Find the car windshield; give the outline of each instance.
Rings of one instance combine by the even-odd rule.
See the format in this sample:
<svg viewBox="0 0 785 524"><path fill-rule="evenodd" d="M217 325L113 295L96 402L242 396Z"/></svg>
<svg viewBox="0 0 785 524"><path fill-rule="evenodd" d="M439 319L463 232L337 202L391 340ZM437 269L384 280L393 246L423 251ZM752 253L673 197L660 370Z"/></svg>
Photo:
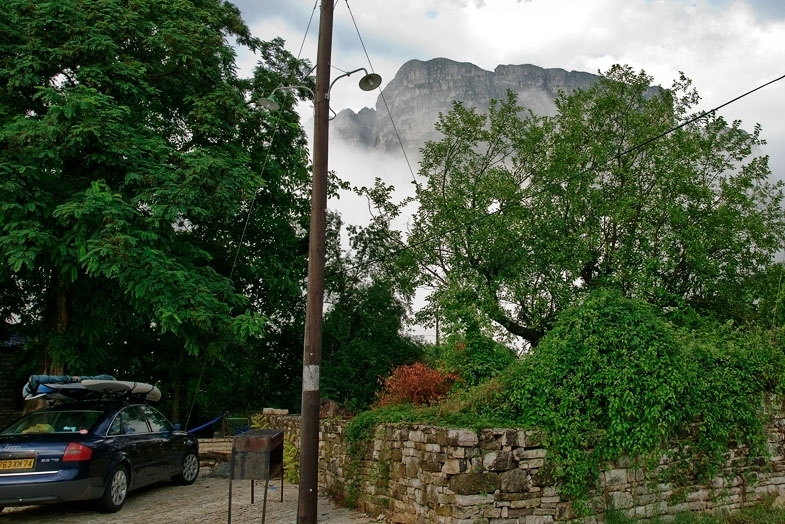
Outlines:
<svg viewBox="0 0 785 524"><path fill-rule="evenodd" d="M57 411L47 411L32 413L20 419L2 431L1 435L8 435L38 433L64 433L87 432L98 419L102 412L95 410L59 410Z"/></svg>

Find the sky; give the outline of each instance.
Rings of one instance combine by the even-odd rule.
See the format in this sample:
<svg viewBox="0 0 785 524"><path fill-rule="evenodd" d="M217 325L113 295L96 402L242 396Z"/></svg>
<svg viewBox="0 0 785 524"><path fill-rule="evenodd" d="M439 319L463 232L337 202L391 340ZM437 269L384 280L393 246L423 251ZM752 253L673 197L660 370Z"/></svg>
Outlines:
<svg viewBox="0 0 785 524"><path fill-rule="evenodd" d="M616 63L627 64L654 77L654 84L669 87L682 70L703 97L698 110L710 110L785 74L785 1L779 0L335 0L331 77L362 66L383 76L382 89L405 62L412 59L427 60L442 57L461 62L469 62L491 71L499 64L525 64L597 73ZM254 35L262 39L283 38L290 52L315 64L320 10L317 0L234 0ZM747 129L759 123L768 142L762 153L769 154L773 177L785 180L785 78L721 109L720 113L729 121L739 119ZM331 138L329 150L330 168L357 185L371 185L376 175L398 185L411 182L411 169L417 172L416 159L386 158L348 148ZM342 79L330 91L333 110L375 108L378 92L363 93L353 79ZM362 203L345 197L341 202L330 202L329 207L340 210L353 223L361 222ZM243 52L237 57L241 72L251 72L257 57Z"/></svg>

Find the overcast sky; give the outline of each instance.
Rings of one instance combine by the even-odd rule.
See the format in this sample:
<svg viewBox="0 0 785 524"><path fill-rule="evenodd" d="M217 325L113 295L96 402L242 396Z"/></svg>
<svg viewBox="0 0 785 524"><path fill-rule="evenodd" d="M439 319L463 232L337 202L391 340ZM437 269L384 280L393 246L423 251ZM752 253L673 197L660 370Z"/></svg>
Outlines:
<svg viewBox="0 0 785 524"><path fill-rule="evenodd" d="M342 0L335 1L332 61L334 78L342 71L365 67L383 75L383 88L407 60L442 57L475 64L490 71L500 64L525 64L590 72L605 71L614 63L630 64L636 70L642 69L654 77L654 83L668 88L681 70L690 78L702 97L700 111L713 108L785 74L785 0ZM235 0L254 35L264 40L283 37L290 52L315 64L319 22L319 4L313 0ZM761 123L774 177L785 178L785 79L726 107L720 112L728 120L740 119L746 129ZM373 153L347 148L330 138L330 167L356 184L369 185L377 175L400 187L412 179L403 155L397 158L375 158ZM363 93L351 78L338 81L330 94L333 110L375 108L378 92ZM329 206L340 210L350 222L355 222L363 204L348 197ZM250 54L239 55L241 71L250 72L257 59Z"/></svg>

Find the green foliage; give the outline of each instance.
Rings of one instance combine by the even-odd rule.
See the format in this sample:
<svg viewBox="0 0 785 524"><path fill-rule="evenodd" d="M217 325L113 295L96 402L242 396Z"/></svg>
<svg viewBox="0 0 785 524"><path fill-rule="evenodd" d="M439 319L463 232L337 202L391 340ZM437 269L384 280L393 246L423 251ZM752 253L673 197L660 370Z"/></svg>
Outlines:
<svg viewBox="0 0 785 524"><path fill-rule="evenodd" d="M26 336L30 372L41 372L43 367L80 374L96 371L155 382L182 379L180 391L167 390L167 400L177 409L207 383L224 402L238 399L224 392L233 384L278 391L263 366L275 367L270 358L253 354L271 347L300 345L287 334L296 330L302 336L303 289L306 272L310 182L306 139L292 105L309 91L283 93L284 108L275 115L246 101L269 94L276 86L298 84L309 65L287 53L281 40L262 42L252 36L233 4L209 0L141 0L130 3L118 0L38 2L8 0L0 14L0 177L0 318L19 318L16 329ZM259 63L251 79L238 78L232 41L258 52ZM299 358L277 348L286 375ZM204 406L211 417L230 406ZM208 361L206 381L197 382ZM284 383L297 385L299 373Z"/></svg>
<svg viewBox="0 0 785 524"><path fill-rule="evenodd" d="M771 181L766 157L755 157L752 149L763 142L758 126L746 132L738 121L728 122L714 113L688 123L699 97L687 78L678 78L670 90L650 87L652 77L624 66L614 66L591 87L558 96L554 117L538 117L522 110L513 95L491 104L486 114L458 103L435 124L445 138L425 145L416 199L418 206L404 259L416 283L433 289L428 314L439 317L452 333L469 320L483 327L497 326L535 346L560 313L594 289L612 285L628 296L667 308L686 303L703 314L744 322L754 318L763 290L755 286L756 276L766 269L785 239L785 217L782 213L783 183ZM654 141L648 140L683 123L682 127Z"/></svg>
<svg viewBox="0 0 785 524"><path fill-rule="evenodd" d="M771 334L753 330L740 331L729 325L708 324L699 331L681 332L680 342L684 371L684 420L690 423L681 429L690 439L680 443L691 448L681 453L682 464L679 473L689 478L710 479L718 474L728 448L739 443L747 446L750 460L767 454L764 426L764 394L782 392L785 369L785 354L782 347L771 343Z"/></svg>
<svg viewBox="0 0 785 524"><path fill-rule="evenodd" d="M441 349L438 359L441 367L460 376L462 383L468 386L476 386L498 375L514 362L517 358L513 350L496 342L491 338L474 333L464 337L455 335L451 336Z"/></svg>
<svg viewBox="0 0 785 524"><path fill-rule="evenodd" d="M785 509L773 507L770 502L765 502L752 507L744 508L730 513L711 514L695 512L682 512L670 517L661 517L650 520L651 524L772 524L785 524ZM625 515L618 511L613 511L606 514L606 524L634 524L641 521Z"/></svg>
<svg viewBox="0 0 785 524"><path fill-rule="evenodd" d="M618 291L599 290L588 295L582 304L564 311L538 347L501 376L495 399L467 403L463 406L512 425L541 429L548 452L548 465L566 495L581 500L593 486L602 465L625 455L648 467L673 448L678 466L672 469L670 481L677 482L694 479L705 481L719 473L729 447L740 444L749 450L748 461L766 454L763 405L764 393L782 391L785 354L779 341L767 333L692 319L689 328L669 323L663 314L640 301L624 298ZM739 458L736 465L743 468L745 459ZM667 316L685 318L672 312Z"/></svg>
<svg viewBox="0 0 785 524"><path fill-rule="evenodd" d="M347 441L351 443L350 450L355 453L361 448L363 443L370 441L373 437L376 429L379 425L384 424L412 423L421 422L425 420L421 413L410 404L395 404L376 408L372 410L366 411L351 419L346 429L346 435Z"/></svg>
<svg viewBox="0 0 785 524"><path fill-rule="evenodd" d="M725 471L728 449L739 446L747 452L736 454L729 473L738 476L767 453L764 426L767 420L764 400L768 394L782 394L785 376L785 346L778 331L741 328L702 317L689 308L661 310L612 290L600 289L588 294L580 304L564 310L537 348L498 376L479 385L455 392L438 404L420 408L407 404L368 411L353 420L348 434L358 450L364 449L361 442L372 438L374 430L381 423L424 423L455 427L520 427L540 430L547 451L546 466L564 494L580 508L606 464L626 455L660 480L678 485L683 482L708 481ZM673 461L674 466L658 474L657 467L663 455Z"/></svg>
<svg viewBox="0 0 785 524"><path fill-rule="evenodd" d="M422 356L422 348L402 334L405 309L401 302L397 299L391 286L380 279L374 282L346 288L325 315L323 335L321 388L324 395L353 411L366 410L374 401L382 380L394 367L414 362Z"/></svg>
<svg viewBox="0 0 785 524"><path fill-rule="evenodd" d="M682 419L681 402L684 385L674 329L657 316L654 310L638 301L626 299L615 291L600 291L588 296L582 305L564 311L536 351L525 357L503 377L502 395L497 402L505 407L507 419L518 425L543 429L549 453L548 460L566 495L581 498L598 474L600 464L626 454L635 457L649 457L664 448Z"/></svg>

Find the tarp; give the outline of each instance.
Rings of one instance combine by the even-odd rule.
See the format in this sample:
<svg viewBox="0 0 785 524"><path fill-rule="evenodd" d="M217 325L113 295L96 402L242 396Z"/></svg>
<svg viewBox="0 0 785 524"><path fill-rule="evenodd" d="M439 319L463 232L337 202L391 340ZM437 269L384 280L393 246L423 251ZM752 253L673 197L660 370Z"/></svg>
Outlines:
<svg viewBox="0 0 785 524"><path fill-rule="evenodd" d="M117 380L112 376L104 374L105 375L89 376L48 375L31 375L28 381L23 388L23 398L26 400L37 398L46 393L46 391L41 391L42 387L48 384L64 384L77 383L87 379L98 380Z"/></svg>

